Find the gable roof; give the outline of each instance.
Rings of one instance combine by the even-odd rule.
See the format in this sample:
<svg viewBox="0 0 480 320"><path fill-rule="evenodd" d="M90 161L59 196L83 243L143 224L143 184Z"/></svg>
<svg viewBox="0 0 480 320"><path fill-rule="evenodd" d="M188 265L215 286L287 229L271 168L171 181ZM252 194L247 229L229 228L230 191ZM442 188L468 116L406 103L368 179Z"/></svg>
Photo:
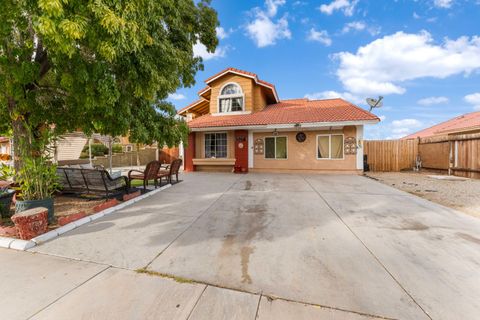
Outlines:
<svg viewBox="0 0 480 320"><path fill-rule="evenodd" d="M419 137L421 138L439 135L445 135L451 133L469 131L478 129L480 131L480 111L465 114L454 118L433 126L409 135L401 139L414 139Z"/></svg>
<svg viewBox="0 0 480 320"><path fill-rule="evenodd" d="M283 100L278 103L266 106L263 110L254 113L235 115L215 115L207 114L194 119L187 123L191 129L198 128L229 127L254 126L271 125L287 125L307 123L327 123L356 122L363 121L376 122L381 121L377 116L346 101L338 98L338 99L317 100L301 99Z"/></svg>
<svg viewBox="0 0 480 320"><path fill-rule="evenodd" d="M231 73L239 75L250 78L254 80L256 84L263 86L271 90L272 90L274 96L277 102L280 102L280 100L277 93L274 85L268 82L259 79L257 75L257 74L250 72L230 67L229 67L210 77L205 80L205 82L207 85L212 82L221 77L229 73ZM209 90L211 88L209 87L203 89L199 92L200 94L205 92Z"/></svg>

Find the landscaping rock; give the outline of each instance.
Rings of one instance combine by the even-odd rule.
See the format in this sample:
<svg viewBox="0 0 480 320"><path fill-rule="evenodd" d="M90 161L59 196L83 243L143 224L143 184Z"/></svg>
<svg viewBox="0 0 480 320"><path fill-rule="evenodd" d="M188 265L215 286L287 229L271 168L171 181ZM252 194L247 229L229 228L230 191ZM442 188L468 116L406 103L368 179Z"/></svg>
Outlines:
<svg viewBox="0 0 480 320"><path fill-rule="evenodd" d="M43 207L39 207L27 210L14 214L11 219L14 223L20 239L29 240L37 236L47 232L48 222L47 220L48 216L48 209Z"/></svg>
<svg viewBox="0 0 480 320"><path fill-rule="evenodd" d="M110 199L93 207L93 209L95 212L99 212L109 208L115 206L119 204L119 201L116 199Z"/></svg>
<svg viewBox="0 0 480 320"><path fill-rule="evenodd" d="M141 195L141 191L139 190L137 191L132 193L126 194L123 195L123 201L127 201L137 197Z"/></svg>
<svg viewBox="0 0 480 320"><path fill-rule="evenodd" d="M57 219L58 225L63 226L69 223L80 219L85 217L86 215L87 214L83 211L70 211L63 215L58 217Z"/></svg>

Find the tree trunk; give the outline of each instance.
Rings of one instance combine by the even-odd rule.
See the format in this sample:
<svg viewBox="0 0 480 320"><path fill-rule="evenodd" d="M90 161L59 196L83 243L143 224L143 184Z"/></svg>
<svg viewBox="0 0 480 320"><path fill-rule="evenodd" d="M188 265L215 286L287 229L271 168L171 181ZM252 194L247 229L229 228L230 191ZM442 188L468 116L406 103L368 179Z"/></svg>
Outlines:
<svg viewBox="0 0 480 320"><path fill-rule="evenodd" d="M8 97L8 108L12 123L13 135L13 139L11 140L13 144L12 148L13 152L13 157L14 167L16 171L21 167L20 159L19 154L20 156L20 144L19 140L21 136L26 137L27 135L27 131L22 120L21 116L15 116L16 107L17 103L13 97Z"/></svg>
<svg viewBox="0 0 480 320"><path fill-rule="evenodd" d="M22 120L18 118L12 121L13 135L13 155L14 167L16 171L20 169L21 165L20 148L20 138L23 137L27 137L28 132L27 131Z"/></svg>

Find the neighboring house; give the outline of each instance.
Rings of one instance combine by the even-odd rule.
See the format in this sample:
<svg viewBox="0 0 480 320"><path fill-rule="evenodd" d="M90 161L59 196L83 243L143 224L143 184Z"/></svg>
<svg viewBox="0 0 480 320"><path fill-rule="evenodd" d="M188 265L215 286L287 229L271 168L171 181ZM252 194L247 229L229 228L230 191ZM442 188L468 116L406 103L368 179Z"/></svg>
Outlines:
<svg viewBox="0 0 480 320"><path fill-rule="evenodd" d="M0 154L3 155L10 155L11 153L11 149L10 138L6 137L0 137Z"/></svg>
<svg viewBox="0 0 480 320"><path fill-rule="evenodd" d="M480 111L462 115L441 123L425 129L409 135L401 139L411 139L433 137L453 135L464 134L476 133L480 133Z"/></svg>
<svg viewBox="0 0 480 320"><path fill-rule="evenodd" d="M185 117L191 132L188 141L184 156L184 166L186 171L237 171L246 172L250 170L260 171L303 170L357 172L363 169L363 153L362 142L364 125L380 122L378 117L342 99L315 100L299 99L280 100L273 84L260 80L256 74L232 68L228 68L206 80L207 87L199 92L200 99L180 110L178 114Z"/></svg>
<svg viewBox="0 0 480 320"><path fill-rule="evenodd" d="M88 141L88 137L82 132L74 132L72 133L68 133L59 137L56 141L55 146L55 153L54 157L56 161L75 160L79 159L81 154L82 150Z"/></svg>

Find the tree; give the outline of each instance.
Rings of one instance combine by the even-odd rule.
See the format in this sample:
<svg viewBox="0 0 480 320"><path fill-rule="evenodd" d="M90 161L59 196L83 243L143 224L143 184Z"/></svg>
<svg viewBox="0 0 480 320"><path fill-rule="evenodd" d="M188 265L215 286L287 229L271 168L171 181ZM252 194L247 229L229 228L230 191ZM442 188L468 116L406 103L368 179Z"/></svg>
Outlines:
<svg viewBox="0 0 480 320"><path fill-rule="evenodd" d="M171 146L185 139L188 130L184 122L175 118L175 108L164 100L179 87L193 86L196 72L203 69L202 59L193 55L193 45L201 42L209 51L213 53L218 43L215 28L218 24L217 15L210 5L210 0L87 0L1 0L0 23L0 133L12 129L15 140L31 131L34 135L46 128L53 128L56 135L79 128L87 134L94 132L116 136L128 134L134 142L149 144L155 141Z"/></svg>

